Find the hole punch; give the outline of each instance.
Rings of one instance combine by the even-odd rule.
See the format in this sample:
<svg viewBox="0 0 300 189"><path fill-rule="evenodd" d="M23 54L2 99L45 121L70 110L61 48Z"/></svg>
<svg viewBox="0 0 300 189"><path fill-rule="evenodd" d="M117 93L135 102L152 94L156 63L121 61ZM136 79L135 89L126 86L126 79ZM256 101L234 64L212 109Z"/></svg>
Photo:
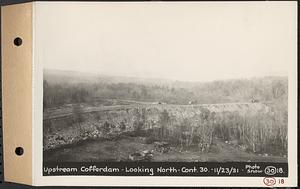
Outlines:
<svg viewBox="0 0 300 189"><path fill-rule="evenodd" d="M17 147L15 150L16 155L21 156L24 154L24 149L21 147Z"/></svg>
<svg viewBox="0 0 300 189"><path fill-rule="evenodd" d="M18 37L14 39L14 45L19 46L23 45L22 44L22 39L19 37Z"/></svg>

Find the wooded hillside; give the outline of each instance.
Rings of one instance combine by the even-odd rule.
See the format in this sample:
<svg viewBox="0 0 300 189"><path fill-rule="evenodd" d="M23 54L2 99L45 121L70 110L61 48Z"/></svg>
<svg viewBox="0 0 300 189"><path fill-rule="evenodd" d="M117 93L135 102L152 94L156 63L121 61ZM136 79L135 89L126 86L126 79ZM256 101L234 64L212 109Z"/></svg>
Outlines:
<svg viewBox="0 0 300 189"><path fill-rule="evenodd" d="M71 103L87 103L104 99L121 99L151 102L161 102L169 104L187 104L192 101L196 104L225 103L230 102L250 102L254 99L261 101L282 101L287 102L288 81L288 77L268 77L245 79L228 80L207 82L195 82L177 81L161 79L147 79L124 77L101 76L83 73L46 70L44 73L44 108L55 107Z"/></svg>

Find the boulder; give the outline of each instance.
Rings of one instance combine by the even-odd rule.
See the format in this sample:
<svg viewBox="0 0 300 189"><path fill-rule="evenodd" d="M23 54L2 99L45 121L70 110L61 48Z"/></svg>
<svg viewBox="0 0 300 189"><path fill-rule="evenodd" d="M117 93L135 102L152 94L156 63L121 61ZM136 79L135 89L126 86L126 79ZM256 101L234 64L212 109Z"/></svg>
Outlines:
<svg viewBox="0 0 300 189"><path fill-rule="evenodd" d="M134 153L129 155L128 159L131 161L139 162L140 161L151 161L153 158L153 151L147 150L145 150L140 152L136 152Z"/></svg>
<svg viewBox="0 0 300 189"><path fill-rule="evenodd" d="M161 141L163 142L154 142L155 150L161 153L165 153L170 151L171 147L170 149L170 146L168 142Z"/></svg>

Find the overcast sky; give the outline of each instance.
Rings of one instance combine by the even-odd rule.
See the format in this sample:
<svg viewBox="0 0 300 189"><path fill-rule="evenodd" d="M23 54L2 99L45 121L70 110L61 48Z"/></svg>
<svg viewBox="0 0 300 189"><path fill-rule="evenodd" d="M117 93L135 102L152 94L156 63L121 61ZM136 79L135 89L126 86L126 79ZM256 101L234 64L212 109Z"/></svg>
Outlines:
<svg viewBox="0 0 300 189"><path fill-rule="evenodd" d="M36 57L35 61L44 63L44 69L56 69L98 73L108 75L144 77L163 78L181 80L202 81L275 75L287 75L288 65L296 59L296 2L282 3L271 2L249 3L244 2L236 3L136 3L69 3L57 2L45 3L36 3L35 14L35 49Z"/></svg>

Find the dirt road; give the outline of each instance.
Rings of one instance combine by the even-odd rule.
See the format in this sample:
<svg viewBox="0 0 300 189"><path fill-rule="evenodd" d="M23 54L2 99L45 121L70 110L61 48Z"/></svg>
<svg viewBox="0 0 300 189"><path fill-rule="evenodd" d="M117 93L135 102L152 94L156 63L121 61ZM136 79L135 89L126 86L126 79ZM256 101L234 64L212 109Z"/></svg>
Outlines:
<svg viewBox="0 0 300 189"><path fill-rule="evenodd" d="M130 102L134 104L126 105L122 105L100 106L81 105L81 112L85 114L85 113L89 113L103 111L114 111L128 109L137 108L141 108L145 107L149 108L153 107L162 108L194 108L201 107L209 109L211 112L234 111L247 111L251 109L255 111L263 110L265 111L269 111L269 107L262 103L247 103L249 102L241 103L232 103L210 104L200 104L186 105L164 104L156 104L152 102L137 102L133 103L131 100ZM46 109L48 110L44 111L43 118L45 120L65 117L73 115L73 110L74 112L73 106L75 105L67 105L69 106L65 106L56 108Z"/></svg>

